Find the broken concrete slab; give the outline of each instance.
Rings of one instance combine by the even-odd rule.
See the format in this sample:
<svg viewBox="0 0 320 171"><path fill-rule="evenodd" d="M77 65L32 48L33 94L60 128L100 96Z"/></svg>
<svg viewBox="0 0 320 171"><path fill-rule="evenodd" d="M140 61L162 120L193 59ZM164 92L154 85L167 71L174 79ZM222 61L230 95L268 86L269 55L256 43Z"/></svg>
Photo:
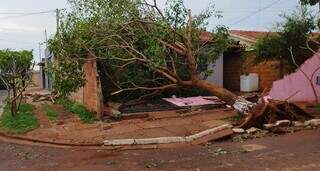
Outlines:
<svg viewBox="0 0 320 171"><path fill-rule="evenodd" d="M287 127L291 125L291 121L289 120L280 120L276 122L275 125L279 127Z"/></svg>
<svg viewBox="0 0 320 171"><path fill-rule="evenodd" d="M186 137L186 139L191 140L193 140L204 137L204 136L218 132L225 129L229 129L233 127L233 126L229 124L226 124L224 125L210 129L206 130L196 134Z"/></svg>
<svg viewBox="0 0 320 171"><path fill-rule="evenodd" d="M104 145L109 146L130 145L140 145L157 144L161 144L182 143L186 143L194 141L204 142L202 141L207 140L206 137L208 136L210 140L214 138L215 139L220 137L223 135L218 134L223 131L229 130L228 134L224 133L223 136L230 135L230 131L232 135L231 127L232 129L232 125L228 124L226 124L215 128L209 129L193 135L185 137L160 137L156 138L136 139L124 139L106 140L104 141ZM215 137L210 137L213 136Z"/></svg>

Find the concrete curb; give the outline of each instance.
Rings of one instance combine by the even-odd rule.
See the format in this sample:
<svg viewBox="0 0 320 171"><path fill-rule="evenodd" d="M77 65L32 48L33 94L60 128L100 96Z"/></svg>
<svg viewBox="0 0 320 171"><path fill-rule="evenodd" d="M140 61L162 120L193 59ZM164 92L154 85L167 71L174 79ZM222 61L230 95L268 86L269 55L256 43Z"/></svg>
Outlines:
<svg viewBox="0 0 320 171"><path fill-rule="evenodd" d="M157 138L137 139L117 139L105 140L104 143L105 146L111 146L130 145L142 145L159 144L163 144L182 143L189 143L193 141L197 140L208 135L216 133L227 129L231 129L233 126L229 124L225 124L225 125L220 126L210 129L209 129L193 135L184 137L161 137Z"/></svg>

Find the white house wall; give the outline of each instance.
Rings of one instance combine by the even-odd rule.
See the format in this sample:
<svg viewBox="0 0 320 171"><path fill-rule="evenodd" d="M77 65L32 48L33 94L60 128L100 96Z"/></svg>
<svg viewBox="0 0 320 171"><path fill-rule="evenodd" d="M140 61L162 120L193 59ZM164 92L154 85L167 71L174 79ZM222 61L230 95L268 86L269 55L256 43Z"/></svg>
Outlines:
<svg viewBox="0 0 320 171"><path fill-rule="evenodd" d="M214 83L218 85L223 86L223 55L222 55L214 62L216 63L211 64L210 67L213 68L213 72L214 71L212 75L207 78L208 81L212 83Z"/></svg>

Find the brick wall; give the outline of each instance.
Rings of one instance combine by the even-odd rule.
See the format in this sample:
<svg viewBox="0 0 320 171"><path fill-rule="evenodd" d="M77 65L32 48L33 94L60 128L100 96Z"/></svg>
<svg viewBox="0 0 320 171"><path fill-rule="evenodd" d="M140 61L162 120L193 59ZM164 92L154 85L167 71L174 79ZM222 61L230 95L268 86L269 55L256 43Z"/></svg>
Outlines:
<svg viewBox="0 0 320 171"><path fill-rule="evenodd" d="M39 71L33 71L32 74L32 83L33 83L35 87L37 87L41 86L41 76Z"/></svg>
<svg viewBox="0 0 320 171"><path fill-rule="evenodd" d="M257 73L259 76L259 86L261 91L266 90L264 89L269 90L272 88L273 82L280 79L281 78L280 71L280 65L278 61L272 61L264 62L260 64L254 64L254 60L255 56L254 52L249 52L247 53L246 54L246 59L244 63L244 69L243 69L245 73Z"/></svg>
<svg viewBox="0 0 320 171"><path fill-rule="evenodd" d="M244 53L236 52L229 52L224 54L224 87L232 91L240 91L240 75L247 73L257 73L259 76L259 87L261 91L265 90L270 90L272 86L273 82L281 78L280 74L279 61L270 61L259 64L255 64L253 61L255 57L254 52L242 52Z"/></svg>
<svg viewBox="0 0 320 171"><path fill-rule="evenodd" d="M223 79L224 84L224 88L225 88L231 91L239 91L240 89L240 77L242 74L243 59L240 52L227 52L225 53L224 54L224 72L223 70L224 76L224 81Z"/></svg>
<svg viewBox="0 0 320 171"><path fill-rule="evenodd" d="M75 101L82 104L88 109L91 111L96 113L98 117L101 117L103 104L100 79L97 70L96 61L92 59L91 55L88 56L88 61L84 66L85 77L87 81L85 86L77 91L77 92L71 94L70 98Z"/></svg>

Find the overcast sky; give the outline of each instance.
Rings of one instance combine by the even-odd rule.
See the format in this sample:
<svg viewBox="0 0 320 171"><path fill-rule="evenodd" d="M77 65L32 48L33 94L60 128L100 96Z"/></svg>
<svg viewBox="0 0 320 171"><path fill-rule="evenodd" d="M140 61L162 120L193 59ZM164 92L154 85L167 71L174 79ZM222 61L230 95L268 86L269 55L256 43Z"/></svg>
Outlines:
<svg viewBox="0 0 320 171"><path fill-rule="evenodd" d="M54 10L57 8L66 8L67 6L66 0L0 0L0 49L8 48L17 49L34 49L34 54L36 59L39 59L38 50L38 43L45 41L45 37L44 30L47 29L49 36L54 34L56 27L56 20ZM274 23L282 20L278 15L295 10L298 4L298 0L185 0L187 7L192 9L194 12L198 12L205 8L210 2L216 4L217 9L223 12L223 18L218 20L213 18L210 22L210 29L216 25L226 25L231 29L254 30L270 30L274 25ZM23 13L32 13L47 12L47 13L28 15L23 15ZM166 0L158 0L162 6Z"/></svg>

